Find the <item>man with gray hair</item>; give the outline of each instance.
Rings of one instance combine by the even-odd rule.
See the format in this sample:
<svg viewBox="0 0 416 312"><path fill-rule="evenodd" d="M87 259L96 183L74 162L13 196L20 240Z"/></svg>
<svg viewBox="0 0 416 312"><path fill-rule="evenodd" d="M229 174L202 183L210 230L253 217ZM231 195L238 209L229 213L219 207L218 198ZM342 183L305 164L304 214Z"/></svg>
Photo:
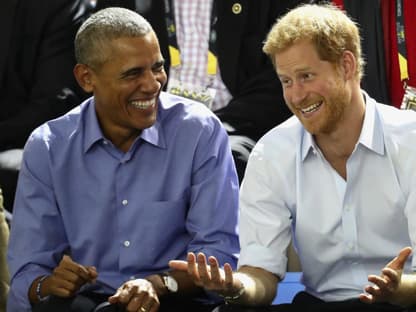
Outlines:
<svg viewBox="0 0 416 312"><path fill-rule="evenodd" d="M92 311L103 304L105 311L132 311L143 312L191 310L196 311L209 311L219 298L203 291L201 287L195 285L186 272L168 270L169 259L185 259L188 252L203 252L235 265L239 250L236 228L237 222L238 180L226 132L217 117L207 108L193 101L161 92L167 78L163 66L163 60L156 35L147 21L135 12L120 8L109 8L95 13L80 27L75 40L75 50L78 64L74 68L75 77L82 88L94 95L65 115L42 125L33 132L25 146L22 167L18 184L8 257L11 274L11 285L8 306L8 312L41 311Z"/></svg>

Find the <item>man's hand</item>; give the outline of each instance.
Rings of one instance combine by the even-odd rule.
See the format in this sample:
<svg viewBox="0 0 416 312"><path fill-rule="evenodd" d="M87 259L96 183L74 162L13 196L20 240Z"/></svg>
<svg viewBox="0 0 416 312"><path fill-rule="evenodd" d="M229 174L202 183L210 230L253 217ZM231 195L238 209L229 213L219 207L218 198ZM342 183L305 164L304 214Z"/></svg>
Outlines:
<svg viewBox="0 0 416 312"><path fill-rule="evenodd" d="M64 255L58 266L53 271L52 275L47 278L43 283L44 292L48 295L53 295L61 297L69 297L74 296L79 289L86 283L93 283L97 277L96 268L91 266L83 266L73 261L70 256Z"/></svg>
<svg viewBox="0 0 416 312"><path fill-rule="evenodd" d="M110 297L108 301L112 304L120 304L125 306L126 311L131 312L156 312L159 308L160 304L159 299L153 285L149 280L145 279L137 279L135 280L127 281L119 288L114 295Z"/></svg>
<svg viewBox="0 0 416 312"><path fill-rule="evenodd" d="M73 261L70 256L64 255L58 266L53 271L53 273L44 280L40 289L41 296L44 297L52 295L60 297L73 297L83 285L87 283L93 283L97 277L96 267L90 266L83 266ZM30 290L30 300L33 304L38 300L36 292L37 285L40 278L39 276L32 284Z"/></svg>
<svg viewBox="0 0 416 312"><path fill-rule="evenodd" d="M366 303L385 302L396 303L400 301L399 295L402 278L403 269L406 262L412 251L411 247L405 247L400 251L398 255L383 268L380 276L374 275L368 275L368 281L374 284L372 285L367 285L364 289L366 293L364 293L359 296L360 300Z"/></svg>
<svg viewBox="0 0 416 312"><path fill-rule="evenodd" d="M208 258L209 265L208 266L206 258L203 253L199 253L197 256L193 253L188 253L187 261L173 260L169 262L169 266L174 270L187 271L193 281L196 285L204 288L207 290L216 292L224 296L233 296L238 293L242 286L242 282L233 273L231 265L227 263L224 264L224 269L220 269L217 259L212 256Z"/></svg>

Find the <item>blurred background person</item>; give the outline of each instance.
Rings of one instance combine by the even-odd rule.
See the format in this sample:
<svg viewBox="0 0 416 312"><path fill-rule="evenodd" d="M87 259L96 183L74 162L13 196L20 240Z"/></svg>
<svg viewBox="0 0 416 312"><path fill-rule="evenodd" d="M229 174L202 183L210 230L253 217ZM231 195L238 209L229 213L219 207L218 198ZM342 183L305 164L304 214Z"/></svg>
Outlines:
<svg viewBox="0 0 416 312"><path fill-rule="evenodd" d="M61 115L80 102L85 95L78 86L72 72L75 62L73 43L76 32L81 23L89 13L91 7L89 1L83 0L46 0L34 1L12 0L2 0L0 4L0 31L2 35L2 48L0 50L0 186L3 190L5 209L12 210L18 172L20 167L22 148L32 130L45 121Z"/></svg>

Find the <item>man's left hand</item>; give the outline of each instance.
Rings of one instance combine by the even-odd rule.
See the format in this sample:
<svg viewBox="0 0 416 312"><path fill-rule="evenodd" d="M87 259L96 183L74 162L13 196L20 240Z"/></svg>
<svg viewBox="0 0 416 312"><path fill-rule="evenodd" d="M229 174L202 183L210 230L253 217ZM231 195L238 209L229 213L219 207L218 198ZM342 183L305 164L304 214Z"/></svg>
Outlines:
<svg viewBox="0 0 416 312"><path fill-rule="evenodd" d="M387 302L394 303L396 300L397 294L400 288L403 270L405 264L412 251L411 247L405 247L399 252L398 256L388 263L382 270L380 276L374 275L369 275L367 280L373 284L371 285L367 285L364 289L365 293L360 294L359 299L363 302L368 303L383 302Z"/></svg>

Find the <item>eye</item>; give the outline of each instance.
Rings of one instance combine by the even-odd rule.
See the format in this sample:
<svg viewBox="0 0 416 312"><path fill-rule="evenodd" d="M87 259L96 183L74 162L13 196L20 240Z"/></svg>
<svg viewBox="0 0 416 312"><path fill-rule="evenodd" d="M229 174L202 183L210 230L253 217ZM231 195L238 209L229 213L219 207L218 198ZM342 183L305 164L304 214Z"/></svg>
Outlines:
<svg viewBox="0 0 416 312"><path fill-rule="evenodd" d="M291 80L287 78L280 78L280 81L283 87L289 87L291 84Z"/></svg>
<svg viewBox="0 0 416 312"><path fill-rule="evenodd" d="M121 75L121 79L126 80L130 80L135 79L141 75L143 71L142 69L138 68L133 68L135 69L131 69L125 72Z"/></svg>
<svg viewBox="0 0 416 312"><path fill-rule="evenodd" d="M152 71L158 73L164 71L164 61L162 61L155 63L152 67Z"/></svg>
<svg viewBox="0 0 416 312"><path fill-rule="evenodd" d="M308 81L310 80L315 76L311 73L303 73L301 76L301 80L304 81Z"/></svg>

